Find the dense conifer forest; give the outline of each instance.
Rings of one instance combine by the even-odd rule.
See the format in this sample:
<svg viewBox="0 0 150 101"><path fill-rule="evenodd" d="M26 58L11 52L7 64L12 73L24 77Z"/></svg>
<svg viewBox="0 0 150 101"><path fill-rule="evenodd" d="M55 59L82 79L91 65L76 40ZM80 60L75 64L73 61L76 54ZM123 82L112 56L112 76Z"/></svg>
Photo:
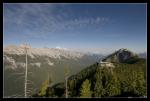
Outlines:
<svg viewBox="0 0 150 101"><path fill-rule="evenodd" d="M108 68L107 66L105 67L100 66L99 63L96 63L84 69L75 75L70 76L68 79L67 84L68 84L67 89L67 93L68 97L142 97L147 96L147 85L146 69L146 59L137 58L135 59L130 59L132 60L125 62L127 63L113 63L115 67L116 68ZM66 97L66 91L65 82L64 82L49 86L48 82L44 82L44 84L39 93L33 95L32 97Z"/></svg>

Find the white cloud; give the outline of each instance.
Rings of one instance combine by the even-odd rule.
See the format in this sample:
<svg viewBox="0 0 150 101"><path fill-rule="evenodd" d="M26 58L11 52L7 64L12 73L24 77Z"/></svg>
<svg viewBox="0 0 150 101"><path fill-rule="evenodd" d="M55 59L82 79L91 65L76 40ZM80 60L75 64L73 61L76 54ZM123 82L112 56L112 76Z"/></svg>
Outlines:
<svg viewBox="0 0 150 101"><path fill-rule="evenodd" d="M13 28L17 28L23 31L28 37L41 38L45 38L48 36L52 36L57 33L58 34L62 32L63 30L67 31L71 30L75 30L79 28L83 28L83 29L90 25L102 24L108 20L107 18L99 16L95 17L91 17L83 18L80 17L76 18L72 18L68 19L70 15L71 10L68 7L68 10L63 10L63 9L66 5L67 4L62 5L52 4L15 4L18 6L12 6L15 8L11 9L7 8L7 5L4 6L6 6L4 10L4 24L9 26L9 25ZM10 3L9 5L11 5Z"/></svg>

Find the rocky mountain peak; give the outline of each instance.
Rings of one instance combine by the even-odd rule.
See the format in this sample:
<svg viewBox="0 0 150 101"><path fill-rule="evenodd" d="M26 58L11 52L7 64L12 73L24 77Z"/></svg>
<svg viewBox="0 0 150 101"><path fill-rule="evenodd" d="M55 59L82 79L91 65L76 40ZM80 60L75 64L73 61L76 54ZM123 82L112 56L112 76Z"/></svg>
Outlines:
<svg viewBox="0 0 150 101"><path fill-rule="evenodd" d="M117 51L111 54L105 58L104 57L103 61L112 62L118 62L123 63L134 58L137 58L139 56L135 53L134 53L131 51L125 48L122 48Z"/></svg>

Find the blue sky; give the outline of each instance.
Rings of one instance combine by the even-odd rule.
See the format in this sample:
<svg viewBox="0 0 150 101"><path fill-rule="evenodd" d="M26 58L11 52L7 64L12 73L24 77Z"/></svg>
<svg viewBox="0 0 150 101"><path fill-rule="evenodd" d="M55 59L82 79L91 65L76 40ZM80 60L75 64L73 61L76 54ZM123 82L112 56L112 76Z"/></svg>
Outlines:
<svg viewBox="0 0 150 101"><path fill-rule="evenodd" d="M28 43L33 47L60 47L78 49L100 50L105 49L111 49L128 48L134 51L139 52L143 52L147 50L146 39L147 41L146 18L146 4L47 4L49 3L41 4L18 4L20 3L14 4L6 4L5 2L3 12L3 32L4 46L12 44L19 45L24 43Z"/></svg>

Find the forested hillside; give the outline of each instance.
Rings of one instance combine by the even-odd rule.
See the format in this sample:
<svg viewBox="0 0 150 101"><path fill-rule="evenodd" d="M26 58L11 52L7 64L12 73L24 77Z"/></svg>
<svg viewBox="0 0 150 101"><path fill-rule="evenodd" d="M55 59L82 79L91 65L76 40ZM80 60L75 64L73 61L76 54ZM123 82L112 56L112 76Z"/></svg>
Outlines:
<svg viewBox="0 0 150 101"><path fill-rule="evenodd" d="M67 89L67 93L68 97L114 97L118 96L123 97L140 97L147 96L146 69L146 60L144 59L136 58L136 61L132 62L122 63L113 63L115 68L102 67L99 63L96 63L86 68L80 72L75 75L69 77L68 80L67 85L68 83ZM59 83L55 85L51 86L47 86L47 89L45 89L45 93L43 95L39 95L40 92L32 96L35 97L65 97L66 91L65 82L63 83ZM43 87L45 86L44 84Z"/></svg>

